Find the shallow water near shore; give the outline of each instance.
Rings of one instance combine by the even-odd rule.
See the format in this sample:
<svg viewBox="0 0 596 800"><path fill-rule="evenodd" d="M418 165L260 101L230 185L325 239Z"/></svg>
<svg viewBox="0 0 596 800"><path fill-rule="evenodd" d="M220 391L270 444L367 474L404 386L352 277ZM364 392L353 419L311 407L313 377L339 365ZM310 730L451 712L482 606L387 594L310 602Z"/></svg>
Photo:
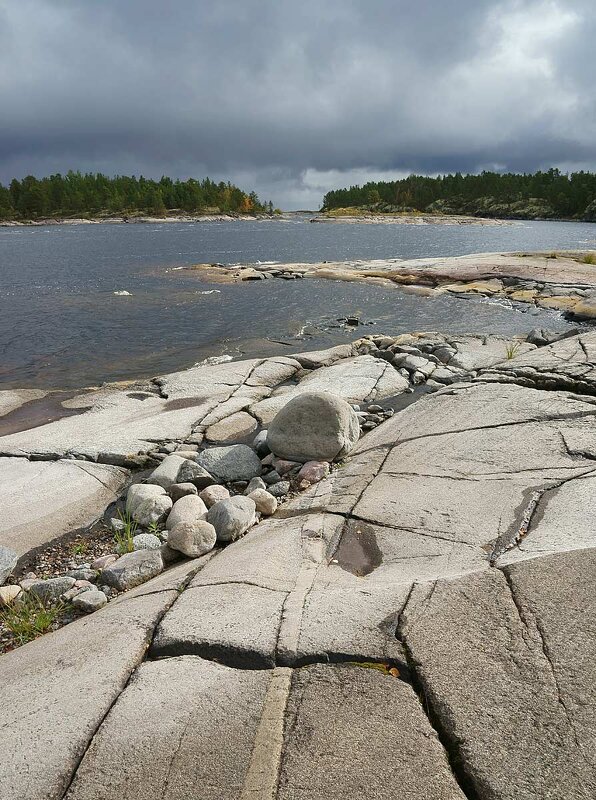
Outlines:
<svg viewBox="0 0 596 800"><path fill-rule="evenodd" d="M239 263L448 256L476 252L596 248L596 225L558 222L531 222L502 227L429 225L425 226L311 225L307 216L290 221L125 225L83 225L0 229L0 387L73 388L112 381L142 378L187 367L207 357L224 354L239 356L287 354L349 341L362 334L431 330L510 334L541 327L562 330L571 327L558 314L530 307L451 297L428 299L381 286L307 279L294 281L277 280L214 286L177 267L200 262ZM342 327L337 318L354 316L366 323L357 327Z"/></svg>

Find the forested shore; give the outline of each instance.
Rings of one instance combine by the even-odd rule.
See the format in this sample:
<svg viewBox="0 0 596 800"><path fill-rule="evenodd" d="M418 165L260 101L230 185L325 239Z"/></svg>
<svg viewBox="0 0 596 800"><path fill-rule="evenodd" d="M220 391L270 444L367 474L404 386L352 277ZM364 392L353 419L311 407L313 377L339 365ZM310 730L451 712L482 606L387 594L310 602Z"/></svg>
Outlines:
<svg viewBox="0 0 596 800"><path fill-rule="evenodd" d="M329 191L325 196L322 211L335 212L342 209L357 209L375 213L422 212L440 214L452 214L510 219L576 219L596 222L596 174L587 172L563 173L556 168L531 174L498 173L485 171L479 174L467 175L458 173L433 177L413 175L400 180L385 182L370 182L363 185Z"/></svg>
<svg viewBox="0 0 596 800"><path fill-rule="evenodd" d="M39 179L33 176L27 176L21 180L13 179L7 187L0 184L0 220L26 220L51 216L66 217L72 216L95 217L107 214L122 215L143 213L155 216L165 216L173 212L212 214L238 213L243 214L274 213L273 203L262 202L254 191L247 192L228 182L216 183L208 178L201 180L191 179L184 181L163 177L158 181L132 176L109 177L100 173L83 173L70 171L65 175L57 174Z"/></svg>

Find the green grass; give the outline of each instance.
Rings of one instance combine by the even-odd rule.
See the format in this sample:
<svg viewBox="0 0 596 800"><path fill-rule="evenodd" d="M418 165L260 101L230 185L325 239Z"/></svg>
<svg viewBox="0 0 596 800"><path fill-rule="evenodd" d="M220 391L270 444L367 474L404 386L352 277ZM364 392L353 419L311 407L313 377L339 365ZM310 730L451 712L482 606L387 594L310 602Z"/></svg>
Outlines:
<svg viewBox="0 0 596 800"><path fill-rule="evenodd" d="M516 357L518 353L521 346L521 341L510 343L506 346L506 359L511 360Z"/></svg>
<svg viewBox="0 0 596 800"><path fill-rule="evenodd" d="M582 262L586 264L592 265L596 265L596 253L588 253L583 257Z"/></svg>
<svg viewBox="0 0 596 800"><path fill-rule="evenodd" d="M23 592L16 601L0 612L0 622L11 631L16 645L20 646L48 632L60 614L67 610L68 604L62 601L52 604L46 604L34 595Z"/></svg>
<svg viewBox="0 0 596 800"><path fill-rule="evenodd" d="M85 554L88 550L88 546L87 542L83 541L79 541L74 543L71 551L73 556L81 556Z"/></svg>
<svg viewBox="0 0 596 800"><path fill-rule="evenodd" d="M134 548L133 542L133 538L136 534L138 525L129 513L120 511L119 516L120 520L124 523L124 530L114 532L114 540L117 552L121 554L132 552Z"/></svg>

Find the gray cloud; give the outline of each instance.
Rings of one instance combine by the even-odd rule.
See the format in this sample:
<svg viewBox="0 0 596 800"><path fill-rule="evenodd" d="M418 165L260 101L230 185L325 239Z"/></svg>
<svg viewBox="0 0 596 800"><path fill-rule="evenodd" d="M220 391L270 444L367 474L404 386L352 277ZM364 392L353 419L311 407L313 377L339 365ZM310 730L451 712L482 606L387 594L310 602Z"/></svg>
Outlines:
<svg viewBox="0 0 596 800"><path fill-rule="evenodd" d="M218 0L179 0L169 5L153 0L107 0L85 3L69 0L0 0L0 180L73 168L148 175L209 176L241 182L284 207L318 206L326 189L372 178L390 178L411 172L469 171L485 167L525 170L554 165L596 167L596 95L593 47L596 25L591 0L365 0Z"/></svg>

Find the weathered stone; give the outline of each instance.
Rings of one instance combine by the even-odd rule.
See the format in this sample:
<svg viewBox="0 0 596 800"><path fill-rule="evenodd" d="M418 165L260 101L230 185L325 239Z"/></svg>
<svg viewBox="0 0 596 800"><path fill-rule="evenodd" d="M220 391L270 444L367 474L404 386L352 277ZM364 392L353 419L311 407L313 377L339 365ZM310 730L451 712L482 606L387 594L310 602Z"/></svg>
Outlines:
<svg viewBox="0 0 596 800"><path fill-rule="evenodd" d="M331 461L344 456L352 450L359 437L359 429L358 420L355 413L348 403L338 397L324 393L302 394L290 401L276 417L269 427L267 441L273 453L280 458L302 462L326 460Z"/></svg>
<svg viewBox="0 0 596 800"><path fill-rule="evenodd" d="M171 498L164 493L164 494L153 497L148 497L140 501L132 515L135 521L142 527L146 527L163 522L167 517L173 506Z"/></svg>
<svg viewBox="0 0 596 800"><path fill-rule="evenodd" d="M126 512L132 516L136 511L139 505L145 500L165 496L165 491L162 487L155 484L134 484L129 487L126 498ZM118 523L115 530L123 530L126 524L121 520L112 520Z"/></svg>
<svg viewBox="0 0 596 800"><path fill-rule="evenodd" d="M257 488L247 495L251 499L253 500L256 506L256 510L260 513L269 516L275 513L278 504L276 498L267 491L263 489Z"/></svg>
<svg viewBox="0 0 596 800"><path fill-rule="evenodd" d="M119 557L115 554L109 554L107 555L101 556L93 561L91 565L92 569L99 571L101 571L110 565L114 563Z"/></svg>
<svg viewBox="0 0 596 800"><path fill-rule="evenodd" d="M213 525L217 533L217 541L226 542L233 541L243 535L254 523L256 506L254 500L243 496L235 496L231 498L219 501L208 510L207 521Z"/></svg>
<svg viewBox="0 0 596 800"><path fill-rule="evenodd" d="M248 496L249 494L257 489L266 489L267 486L264 480L260 477L254 477L248 484L245 490L244 489L244 494Z"/></svg>
<svg viewBox="0 0 596 800"><path fill-rule="evenodd" d="M188 495L179 499L174 505L167 518L166 527L169 530L181 523L193 523L199 520L205 520L207 515L207 507L201 498L195 495Z"/></svg>
<svg viewBox="0 0 596 800"><path fill-rule="evenodd" d="M269 454L270 450L267 444L267 430L263 430L258 433L253 442L253 448L261 458Z"/></svg>
<svg viewBox="0 0 596 800"><path fill-rule="evenodd" d="M70 571L65 574L70 577L74 578L75 582L82 581L86 581L92 583L94 583L98 576L98 571L93 569L87 568L78 568Z"/></svg>
<svg viewBox="0 0 596 800"><path fill-rule="evenodd" d="M6 579L11 575L17 563L18 558L17 553L7 547L0 545L0 586L5 583Z"/></svg>
<svg viewBox="0 0 596 800"><path fill-rule="evenodd" d="M152 550L140 550L122 555L116 562L103 570L100 577L101 582L120 591L126 591L141 584L158 575L163 571L163 562L160 551Z"/></svg>
<svg viewBox="0 0 596 800"><path fill-rule="evenodd" d="M278 498L283 497L289 493L290 489L290 485L289 481L281 481L277 483L267 487L267 491L275 497Z"/></svg>
<svg viewBox="0 0 596 800"><path fill-rule="evenodd" d="M128 472L117 467L72 459L56 461L31 461L21 458L0 458L0 496L2 500L2 512L0 516L0 542L20 556L31 550L78 528L87 527L101 517L108 505L116 499L128 476ZM33 430L34 437L40 438L47 425ZM2 570L0 555L0 578Z"/></svg>
<svg viewBox="0 0 596 800"><path fill-rule="evenodd" d="M178 480L182 483L192 483L199 491L216 483L214 477L206 470L194 461L186 460L178 472Z"/></svg>
<svg viewBox="0 0 596 800"><path fill-rule="evenodd" d="M28 589L29 593L35 596L41 601L45 603L52 603L58 601L61 595L73 587L76 579L66 576L37 581L33 583Z"/></svg>
<svg viewBox="0 0 596 800"><path fill-rule="evenodd" d="M311 484L317 483L329 475L330 469L329 463L325 461L310 461L303 465L298 474L297 478L300 483Z"/></svg>
<svg viewBox="0 0 596 800"><path fill-rule="evenodd" d="M156 535L149 533L142 533L134 536L132 541L134 550L159 550L161 546L161 541Z"/></svg>
<svg viewBox="0 0 596 800"><path fill-rule="evenodd" d="M193 521L183 521L178 523L169 532L167 547L180 552L190 558L197 558L212 550L216 543L217 537L215 528L208 521L198 519Z"/></svg>
<svg viewBox="0 0 596 800"><path fill-rule="evenodd" d="M254 477L260 475L262 470L260 460L254 451L246 445L239 444L228 446L211 448L200 453L197 460L202 467L222 481L231 481L250 480Z"/></svg>
<svg viewBox="0 0 596 800"><path fill-rule="evenodd" d="M185 483L179 483L171 485L168 490L168 494L175 504L181 497L189 495L198 495L198 488L192 482L187 482Z"/></svg>
<svg viewBox="0 0 596 800"><path fill-rule="evenodd" d="M77 609L87 613L91 613L98 610L107 604L108 599L104 592L95 589L91 589L77 594L72 600L72 605Z"/></svg>
<svg viewBox="0 0 596 800"><path fill-rule="evenodd" d="M168 455L161 463L151 474L147 479L147 483L161 486L166 491L170 486L179 482L185 482L186 478L182 477L178 481L178 475L182 466L188 460L176 455Z"/></svg>
<svg viewBox="0 0 596 800"><path fill-rule="evenodd" d="M214 485L208 487L201 491L200 496L201 499L205 504L208 509L216 503L222 500L228 499L230 497L230 493L228 489L221 485Z"/></svg>

